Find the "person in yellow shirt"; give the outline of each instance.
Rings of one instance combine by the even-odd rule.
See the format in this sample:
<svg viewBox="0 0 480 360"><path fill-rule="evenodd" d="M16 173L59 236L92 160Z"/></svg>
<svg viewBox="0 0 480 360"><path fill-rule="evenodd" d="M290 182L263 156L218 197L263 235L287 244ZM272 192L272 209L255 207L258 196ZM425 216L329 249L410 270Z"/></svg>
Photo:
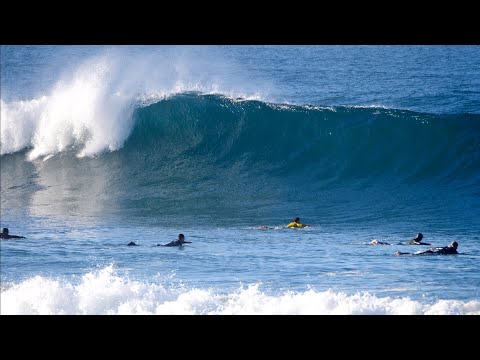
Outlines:
<svg viewBox="0 0 480 360"><path fill-rule="evenodd" d="M310 226L305 224L300 223L300 218L298 217L296 217L293 222L289 223L286 227L287 228L300 228L308 226Z"/></svg>

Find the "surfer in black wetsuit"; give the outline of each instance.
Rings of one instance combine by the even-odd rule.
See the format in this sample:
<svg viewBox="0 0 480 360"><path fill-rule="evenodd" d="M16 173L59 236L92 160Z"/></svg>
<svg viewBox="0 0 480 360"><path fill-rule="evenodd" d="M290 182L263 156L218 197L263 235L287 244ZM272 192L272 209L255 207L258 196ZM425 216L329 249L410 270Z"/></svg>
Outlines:
<svg viewBox="0 0 480 360"><path fill-rule="evenodd" d="M444 247L440 247L430 248L428 250L419 252L413 254L409 253L399 252L397 251L394 255L398 256L399 255L424 255L437 254L441 255L454 254L458 254L457 250L458 246L458 244L455 240L454 242L452 242L448 245Z"/></svg>
<svg viewBox="0 0 480 360"><path fill-rule="evenodd" d="M179 234L178 237L178 239L167 244L161 245L158 246L169 246L167 247L176 246L183 246L181 245L188 243L192 243L189 241L185 241L185 237L183 234Z"/></svg>
<svg viewBox="0 0 480 360"><path fill-rule="evenodd" d="M9 234L9 229L7 228L3 228L1 235L0 233L0 238L3 239L21 238L25 238L24 236L10 235Z"/></svg>
<svg viewBox="0 0 480 360"><path fill-rule="evenodd" d="M411 245L432 245L428 243L422 243L421 240L423 239L423 235L422 233L418 233L415 238L409 241L408 244Z"/></svg>
<svg viewBox="0 0 480 360"><path fill-rule="evenodd" d="M378 241L378 240L375 239L371 241L370 244L377 245L391 245L390 243Z"/></svg>

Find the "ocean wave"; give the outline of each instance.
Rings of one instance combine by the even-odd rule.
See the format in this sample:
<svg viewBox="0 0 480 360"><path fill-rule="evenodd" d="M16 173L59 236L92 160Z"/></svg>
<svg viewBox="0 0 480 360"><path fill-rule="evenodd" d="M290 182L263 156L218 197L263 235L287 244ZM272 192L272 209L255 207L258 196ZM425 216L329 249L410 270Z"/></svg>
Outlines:
<svg viewBox="0 0 480 360"><path fill-rule="evenodd" d="M209 95L189 92L165 97L157 101L132 105L129 122L116 129L112 120L103 125L93 120L89 123L81 122L43 124L41 134L34 127L35 122L30 115L2 127L2 151L17 149L13 155L2 155L2 202L10 206L18 202L17 186L37 194L33 199L49 198L49 204L58 203L60 213L65 212L65 205L78 201L77 208L104 211L121 208L134 209L156 216L159 211L174 215L189 209L194 213L210 214L220 203L228 207L218 211L225 213L255 206L273 206L281 198L300 202L305 212L310 203L315 208L327 200L338 206L346 203L349 191L358 191L356 200L365 200L365 207L371 209L371 202L384 203L385 196L399 195L394 201L399 211L417 201L418 193L413 197L408 186L421 184L421 194L466 194L474 203L480 178L480 115L463 114L451 115L426 114L396 109L345 107L328 108L306 105L277 105L257 100L240 100L221 95ZM43 107L49 108L49 100L39 99L34 102L16 104L41 113ZM15 114L21 113L10 104L1 110ZM31 136L35 145L26 147ZM431 205L438 211L438 202ZM177 208L180 201L184 208Z"/></svg>
<svg viewBox="0 0 480 360"><path fill-rule="evenodd" d="M359 177L384 175L408 178L440 176L449 179L478 176L478 162L480 158L480 116L471 114L437 115L377 107L323 107L307 105L274 104L256 100L238 100L222 95L207 95L194 92L189 92L160 98L153 96L150 101L135 99L127 103L114 97L105 100L113 112L103 112L100 122L94 107L88 100L75 106L86 111L74 111L61 98L54 101L45 98L24 102L2 105L2 154L30 149L27 156L31 160L39 157L48 158L58 153L74 151L78 157L100 155L104 152L119 151L127 157L134 153L154 157L159 163L174 158L183 160L188 156L217 165L231 165L240 159L251 166L265 166L269 169L291 174L307 167L321 177ZM86 88L77 91L88 92Z"/></svg>
<svg viewBox="0 0 480 360"><path fill-rule="evenodd" d="M1 144L0 155L9 154L29 149L28 158L32 160L65 152L74 149L78 157L90 157L106 152L118 150L122 147L132 128L132 112L137 108L141 108L174 94L192 91L208 94L224 94L233 98L258 99L265 99L260 88L253 85L253 81L246 82L233 76L228 76L228 84L223 80L222 71L230 74L229 65L224 60L202 52L201 49L186 48L179 52L168 53L163 55L135 56L123 53L120 49L104 50L104 54L84 59L69 70L57 68L59 78L51 90L34 99L22 99L15 101L1 99Z"/></svg>
<svg viewBox="0 0 480 360"><path fill-rule="evenodd" d="M302 292L285 291L275 294L263 292L261 284L250 284L230 292L223 292L210 288L206 289L194 288L183 285L169 285L147 281L141 281L118 275L112 265L100 270L87 273L77 282L38 276L33 277L16 284L1 287L1 314L109 314L170 314L215 315L250 314L275 315L305 315L309 314L350 315L480 315L480 301L440 300L429 303L416 301L406 297L398 298L380 297L367 293L348 294L335 290L319 291L312 289Z"/></svg>

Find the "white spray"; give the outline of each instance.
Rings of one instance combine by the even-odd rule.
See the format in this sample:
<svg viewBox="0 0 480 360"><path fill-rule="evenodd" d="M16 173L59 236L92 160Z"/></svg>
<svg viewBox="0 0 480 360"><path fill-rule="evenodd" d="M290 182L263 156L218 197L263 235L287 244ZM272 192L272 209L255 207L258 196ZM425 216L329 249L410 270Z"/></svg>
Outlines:
<svg viewBox="0 0 480 360"><path fill-rule="evenodd" d="M222 94L227 96L260 99L259 86L252 81L247 82L233 75L234 71L231 64L224 61L217 55L213 56L196 48L193 53L187 47L178 49L171 54L138 54L112 49L106 54L88 59L75 69L58 81L48 95L33 100L6 102L1 99L1 138L0 155L12 153L29 148L28 159L47 158L64 151L74 149L78 157L93 156L106 151L115 151L122 147L133 127L132 114L136 107L144 106L174 94L189 91Z"/></svg>
<svg viewBox="0 0 480 360"><path fill-rule="evenodd" d="M84 274L79 281L72 282L66 279L54 279L38 275L15 284L2 284L0 310L1 315L14 314L187 314L238 315L251 314L274 315L314 315L318 314L355 315L422 315L461 314L480 315L480 301L440 300L433 303L425 303L406 298L378 297L367 293L347 294L330 290L324 291L309 290L301 292L285 292L274 295L262 292L259 284L251 284L227 293L218 292L213 289L190 288L184 284L170 285L148 281L133 280L128 277L117 274L113 265ZM169 284L172 280L166 277Z"/></svg>

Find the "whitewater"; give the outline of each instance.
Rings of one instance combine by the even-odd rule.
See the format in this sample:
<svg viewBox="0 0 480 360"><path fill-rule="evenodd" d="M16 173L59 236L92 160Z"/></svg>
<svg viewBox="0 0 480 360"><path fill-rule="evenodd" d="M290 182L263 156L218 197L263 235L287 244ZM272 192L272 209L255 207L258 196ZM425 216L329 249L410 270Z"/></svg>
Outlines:
<svg viewBox="0 0 480 360"><path fill-rule="evenodd" d="M472 46L1 46L0 140L1 170L1 226L27 238L0 241L1 314L370 314L479 315L480 309L479 235L480 197L480 49ZM444 246L453 241L459 242L459 255L396 257L395 251L414 252L420 249L406 243L420 231L431 246ZM174 240L180 232L192 243L177 249L156 246ZM296 215L311 227L303 229L283 229ZM369 244L374 239L392 244L384 246ZM140 246L126 246L132 240Z"/></svg>

